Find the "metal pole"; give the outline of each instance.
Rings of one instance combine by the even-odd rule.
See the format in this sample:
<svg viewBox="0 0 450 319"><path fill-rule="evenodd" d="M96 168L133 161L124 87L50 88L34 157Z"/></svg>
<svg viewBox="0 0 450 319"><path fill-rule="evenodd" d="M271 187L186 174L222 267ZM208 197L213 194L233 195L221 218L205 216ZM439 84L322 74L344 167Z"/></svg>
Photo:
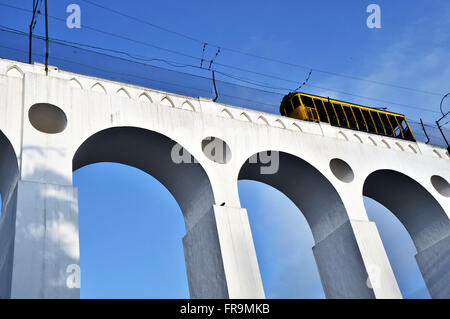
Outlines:
<svg viewBox="0 0 450 319"><path fill-rule="evenodd" d="M445 94L441 100L440 105L440 111L443 116L439 119L436 122L438 128L440 132L443 137L445 142L446 142L447 148L448 153L450 154L450 146L443 132L439 123L439 122L447 116L450 112L450 111L444 114L443 109L442 111L442 106L444 99L450 95L450 91L449 93Z"/></svg>
<svg viewBox="0 0 450 319"><path fill-rule="evenodd" d="M32 61L32 52L31 54L32 50L32 24L30 24L29 31L29 59L28 63L30 64L32 63L31 59Z"/></svg>
<svg viewBox="0 0 450 319"><path fill-rule="evenodd" d="M427 133L423 122L421 118L420 117L420 122L422 126L422 128L424 132L427 139L428 140L424 143L427 144L428 144L430 140L430 139Z"/></svg>
<svg viewBox="0 0 450 319"><path fill-rule="evenodd" d="M47 4L47 0L45 0L45 20L46 38L46 52L45 63L45 67L46 75L48 75L48 58L49 54L48 49L48 15Z"/></svg>
<svg viewBox="0 0 450 319"><path fill-rule="evenodd" d="M450 146L443 132L439 123L439 121L436 121L437 126L440 132L443 137L445 142L446 142L447 148L448 153L450 154Z"/></svg>
<svg viewBox="0 0 450 319"><path fill-rule="evenodd" d="M215 102L216 102L218 98L218 94L215 81L215 74L214 70L212 70L212 74L213 84L216 96L215 97L213 100Z"/></svg>
<svg viewBox="0 0 450 319"><path fill-rule="evenodd" d="M33 63L32 62L32 37L33 25L35 17L37 6L36 0L33 0L33 13L31 22L29 28L29 64Z"/></svg>

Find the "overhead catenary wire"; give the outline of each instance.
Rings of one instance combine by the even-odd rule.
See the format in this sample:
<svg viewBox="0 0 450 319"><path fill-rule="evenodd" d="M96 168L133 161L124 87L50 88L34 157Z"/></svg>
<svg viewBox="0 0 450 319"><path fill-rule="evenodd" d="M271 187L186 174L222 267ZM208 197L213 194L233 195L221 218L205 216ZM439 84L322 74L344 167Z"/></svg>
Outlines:
<svg viewBox="0 0 450 319"><path fill-rule="evenodd" d="M150 62L154 61L166 63L168 65L175 67L189 67L198 68L200 67L190 64L181 64L174 62L168 61L167 59L155 58L149 58L128 53L128 52L118 50L95 46L87 44L59 39L50 37L49 39L53 42L63 44L69 45L73 45L74 47L79 46L113 53L125 55L133 59L138 60ZM26 32L0 25L0 30L17 34L24 35L29 35ZM42 40L46 39L43 36L33 35L33 38L37 38ZM206 68L200 68L205 69Z"/></svg>
<svg viewBox="0 0 450 319"><path fill-rule="evenodd" d="M201 68L198 66L187 64L177 64L174 62L159 58L147 58L135 56L125 52L117 50L104 48L65 40L50 38L51 42L61 43L72 46L75 48L80 48L76 46L82 46L86 47L128 56L132 58L148 62L156 61L157 62L162 62L170 66L184 68L188 67L206 70L205 68ZM307 83L306 86L317 89L331 91L346 95L375 101L392 105L402 106L401 107L419 110L432 113L438 113L438 112L421 107L408 105L390 101L356 94L310 84ZM288 92L292 90L288 88L274 87L269 84L252 80L237 76L228 74L224 72L215 70L215 72L222 75L244 83L269 89ZM28 33L18 30L7 27L0 26L0 30L25 35ZM130 62L137 62L135 61L129 60L115 56L117 58ZM43 39L45 38L34 34L33 37ZM273 92L265 91L269 93L275 93L282 94L279 92ZM101 54L100 52L92 51Z"/></svg>
<svg viewBox="0 0 450 319"><path fill-rule="evenodd" d="M253 80L248 79L233 75L220 71L215 70L215 72L224 76L238 81L241 82L256 86L274 90L280 90L285 92L292 91L288 88L280 87L275 87L270 84Z"/></svg>
<svg viewBox="0 0 450 319"><path fill-rule="evenodd" d="M201 88L190 86L183 85L171 82L163 81L128 73L119 72L103 69L93 65L78 62L57 57L53 57L54 60L57 60L86 67L90 69L94 69L105 73L106 74L113 74L126 77L124 78L138 78L158 83L167 84L173 86L196 90L198 91L209 92L209 91ZM248 99L241 97L232 96L225 94L220 94L223 96L230 97L234 99L255 103L254 99ZM92 51L94 53L100 54L106 56L111 57L122 60L135 63L139 63L145 66L146 64L134 61L128 60L115 56L108 55L103 53ZM265 105L267 111L274 111L274 105L258 101L257 104L260 105ZM206 77L175 71L184 75L193 76L206 80L210 81L210 79ZM4 48L21 52L25 52L25 51L15 48L8 47L0 45L0 48ZM125 79L122 77L109 77L112 78L123 81ZM263 91L259 89L260 92L273 93L268 91ZM221 82L225 84L229 84L236 85L234 84L225 82ZM41 57L45 56L41 54L36 54ZM161 68L156 66L151 66L155 68ZM249 87L239 86L242 88L247 88ZM76 46L72 46L73 48L77 48Z"/></svg>
<svg viewBox="0 0 450 319"><path fill-rule="evenodd" d="M114 71L109 68L104 69L99 68L97 64L86 64L75 61L57 57L53 57L53 60L66 62L83 67L90 70L87 74L93 75L91 71L94 69L99 71L107 77L104 78L116 81L137 84L136 80L131 80L132 78L141 79L152 82L167 85L176 88L184 88L198 92L202 91L211 93L211 91L207 89L194 86L187 86L185 82L178 83L163 81L159 78L150 78L146 75L142 76L134 73L120 72ZM243 106L243 104L249 103L247 107L254 108L257 110L271 113L274 112L277 107L276 103L265 103L264 99L260 100L256 100L252 97L248 98L231 93L232 95L221 93L220 96L230 98L238 104L228 103L232 105ZM88 50L67 44L59 44L62 45L67 46L87 52L90 52L112 58L134 63L141 64L144 66L150 66L154 68L160 69L162 68L150 65L102 53ZM434 124L424 123L426 127L431 128L430 135L431 140L436 141L442 136L437 133L437 128ZM0 44L0 48L5 48L14 51L25 53L26 51L18 49L17 47L5 47ZM199 78L204 78L204 80L210 80L210 79L196 75L174 71L181 75L182 74ZM408 117L408 122L412 125L420 124ZM275 93L257 89L256 93L259 97L258 92L263 93ZM249 89L249 87L241 86L237 86L236 89ZM230 83L220 81L221 85L229 85ZM43 54L35 53L36 56L43 57ZM144 86L147 87L157 89L156 87L150 86ZM103 77L103 75L96 74L95 76ZM162 69L164 71L173 71L168 69ZM17 32L17 34L23 34L23 32ZM154 74L152 71L146 74ZM234 87L237 84L231 83ZM75 53L78 51L73 51L71 52ZM62 65L58 63L54 65ZM207 96L202 94L199 96ZM180 94L186 94L181 92L180 92ZM450 131L444 130L448 133ZM177 92L177 90L171 92Z"/></svg>
<svg viewBox="0 0 450 319"><path fill-rule="evenodd" d="M322 87L315 85L307 84L307 86L323 90L327 90L340 93L357 97L379 101L384 103L388 103L393 105L397 105L408 108L413 108L422 110L427 112L438 113L428 109L415 107L412 106L379 99L358 95L351 93L339 91L333 89ZM155 58L150 59L142 57L137 57L125 52L121 52L121 54L126 54L132 58L135 59L147 60L163 62L169 65L179 67L190 67L191 65L184 64L184 65L171 62L165 59L161 59ZM0 5L6 6L11 8L18 9L25 12L30 12L30 10L19 8L13 6L7 5L0 3ZM247 81L250 85L260 86L262 85L255 80ZM65 22L65 20L57 17L50 17L62 22ZM259 74L252 71L241 69L242 71L257 74ZM236 76L234 77L241 82L244 79ZM126 38L129 42L134 40L122 36L122 38ZM100 32L100 30L90 27L94 31ZM424 126L436 128L432 125L424 124L426 125ZM289 82L295 82L291 80L280 79ZM234 66L230 66L231 68L240 69ZM265 74L261 74L265 76L271 77L272 76ZM251 102L255 102L253 99L247 101ZM103 70L106 72L111 73L109 70ZM257 104L265 104L258 101ZM107 34L113 36L118 36L113 34ZM240 97L237 99L245 100ZM268 88L274 89L278 89L271 87ZM102 50L104 48L96 48ZM269 107L274 105L272 103ZM132 74L127 76L133 76ZM237 98L234 95L233 98ZM448 122L444 124L445 126ZM145 44L152 45L147 43ZM221 94L225 96L227 95Z"/></svg>
<svg viewBox="0 0 450 319"><path fill-rule="evenodd" d="M134 20L152 27L169 33L174 34L189 40L194 41L198 43L203 43L206 41L199 40L195 38L182 33L171 30L167 28L162 27L155 24L124 13L119 11L99 4L92 1L84 0L80 0L82 1L89 4L97 7L114 13L130 19Z"/></svg>
<svg viewBox="0 0 450 319"><path fill-rule="evenodd" d="M347 92L315 85L310 84L306 83L305 86L317 89L324 90L355 97L379 102L399 106L405 108L413 109L438 114L439 112L422 107L409 105L395 102L377 98L365 96ZM237 80L246 83L271 89L276 90L281 90L292 91L286 88L274 87L264 83L252 81L251 80L236 76L234 76L218 71L215 72Z"/></svg>
<svg viewBox="0 0 450 319"><path fill-rule="evenodd" d="M277 63L292 67L307 69L311 69L315 72L354 80L358 81L362 81L373 84L392 87L400 89L412 91L430 95L440 96L440 93L414 88L404 86L371 79L364 78L321 69L309 66L288 62L278 59L259 55L232 48L229 47L208 42L209 45L238 54L263 60ZM102 9L138 22L160 30L169 33L173 34L194 42L200 43L204 43L205 41L183 33L175 31L141 19L114 9L99 4L89 0L80 0L84 2Z"/></svg>
<svg viewBox="0 0 450 319"><path fill-rule="evenodd" d="M113 37L120 38L120 39L132 42L164 51L174 54L197 60L201 60L199 58L185 53L174 50L169 49L155 45L145 42L137 40L109 32L92 27L84 24L82 28L101 33ZM29 13L33 11L26 9L2 3L0 3L0 6L8 7L14 9ZM65 23L66 23L66 20L61 18L50 15L48 15L49 18Z"/></svg>
<svg viewBox="0 0 450 319"><path fill-rule="evenodd" d="M124 36L102 30L86 25L84 25L83 28L117 38L150 47L177 55L196 60L201 62L201 59L197 57L176 50L170 49L155 45L150 43L137 40ZM223 63L215 62L214 61L215 65L227 68L264 77L274 79L288 83L293 83L297 84L299 82L293 80L284 78L277 76L255 71ZM406 89L414 91L418 93L424 93L425 91L417 89L409 88L401 86L394 85L390 85L385 83L385 85L393 87L398 88ZM25 9L6 4L0 3L0 6L3 6L22 11L26 12L30 12L30 10ZM65 23L65 20L61 18L49 15L49 17L58 21ZM100 7L107 8L100 5L91 2L86 0L81 0L87 2ZM441 94L432 92L426 92L432 95L441 96ZM374 81L369 79L368 81L376 84L381 82ZM339 75L336 73L330 72L326 71L331 75ZM311 69L317 72L321 70L315 69ZM119 14L118 11L111 9L115 12ZM159 28L166 31L168 30L164 28ZM133 18L132 16L126 15L125 16ZM149 23L145 24L154 25ZM141 22L146 22L142 20Z"/></svg>
<svg viewBox="0 0 450 319"><path fill-rule="evenodd" d="M197 57L178 51L158 46L145 42L137 40L127 37L95 28L84 24L82 28L86 29L113 37L132 42L138 44L153 48L188 58L199 61L201 61L201 59ZM277 76L271 75L242 68L217 62L214 64L224 67L240 71L282 81L289 83L293 83L297 84L298 82L293 80L287 79ZM26 12L30 12L30 10L13 6L11 5L0 3L0 6L3 6L22 11ZM61 18L49 15L48 17L57 21L65 23L66 21Z"/></svg>

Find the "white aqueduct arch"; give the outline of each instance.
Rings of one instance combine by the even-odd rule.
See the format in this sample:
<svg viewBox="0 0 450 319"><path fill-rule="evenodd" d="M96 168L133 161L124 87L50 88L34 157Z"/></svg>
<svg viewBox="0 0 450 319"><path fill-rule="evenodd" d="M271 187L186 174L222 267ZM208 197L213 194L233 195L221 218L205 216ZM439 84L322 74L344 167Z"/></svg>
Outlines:
<svg viewBox="0 0 450 319"><path fill-rule="evenodd" d="M270 155L267 151L260 152L251 156L242 167L239 173L239 179L262 182L275 188L287 196L299 209L303 214L310 227L315 243L313 250L326 298L356 298L357 296L365 298L374 298L374 292L366 284L363 278L367 278L367 274L362 257L359 253L348 214L339 194L330 181L315 167L303 159L288 153L270 150L279 156L278 170L273 174L261 174L261 170L264 166L265 160L256 161L258 157ZM344 247L339 244L343 241L354 242Z"/></svg>
<svg viewBox="0 0 450 319"><path fill-rule="evenodd" d="M445 278L450 276L449 271L450 262L447 257L450 253L450 221L446 213L433 195L414 179L395 170L383 169L371 173L364 182L363 194L377 201L390 210L400 221L405 227L412 239L418 252L416 259L431 296L435 298L447 297L450 292L450 287L443 284L438 278ZM443 265L440 271L434 267L437 263Z"/></svg>

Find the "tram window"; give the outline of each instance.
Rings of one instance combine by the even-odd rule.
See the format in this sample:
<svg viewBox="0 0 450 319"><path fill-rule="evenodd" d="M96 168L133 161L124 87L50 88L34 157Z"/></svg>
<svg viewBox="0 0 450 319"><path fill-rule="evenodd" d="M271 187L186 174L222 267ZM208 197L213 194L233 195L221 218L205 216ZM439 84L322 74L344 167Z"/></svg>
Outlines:
<svg viewBox="0 0 450 319"><path fill-rule="evenodd" d="M346 105L343 105L343 108L348 120L349 125L351 129L358 129L358 127L356 123L356 120L354 116L350 107Z"/></svg>
<svg viewBox="0 0 450 319"><path fill-rule="evenodd" d="M292 99L292 102L294 109L300 106L301 105L300 100L298 96L299 95L295 95Z"/></svg>
<svg viewBox="0 0 450 319"><path fill-rule="evenodd" d="M404 132L404 138L411 141L415 141L414 135L413 134L408 125L407 127L406 125L406 129L402 132Z"/></svg>
<svg viewBox="0 0 450 319"><path fill-rule="evenodd" d="M341 105L336 103L333 103L333 105L336 111L339 121L341 127L345 127L348 128L348 126L347 121L345 116Z"/></svg>
<svg viewBox="0 0 450 319"><path fill-rule="evenodd" d="M301 96L302 101L304 106L314 108L314 106L312 98L308 96Z"/></svg>
<svg viewBox="0 0 450 319"><path fill-rule="evenodd" d="M289 100L285 105L285 106L284 110L287 116L289 116L287 115L293 111L293 107L292 106L290 102L289 104Z"/></svg>
<svg viewBox="0 0 450 319"><path fill-rule="evenodd" d="M395 137L402 138L403 136L401 127L397 124L396 118L392 115L388 115L388 117L394 129L394 131Z"/></svg>
<svg viewBox="0 0 450 319"><path fill-rule="evenodd" d="M403 130L404 138L405 139L409 140L414 141L413 135L412 134L404 118L404 117L397 116L396 118L402 129Z"/></svg>
<svg viewBox="0 0 450 319"><path fill-rule="evenodd" d="M281 109L286 115L292 112L293 109L291 103L290 99L287 99L282 101Z"/></svg>
<svg viewBox="0 0 450 319"><path fill-rule="evenodd" d="M367 131L366 124L362 115L361 110L361 109L354 107L352 107L352 110L355 115L358 125L360 130L365 131Z"/></svg>
<svg viewBox="0 0 450 319"><path fill-rule="evenodd" d="M327 114L323 105L322 100L316 99L314 99L314 103L318 112L319 116L321 121L325 122L329 122L327 115Z"/></svg>
<svg viewBox="0 0 450 319"><path fill-rule="evenodd" d="M403 136L402 137L402 132L399 126L396 126L394 129L395 137L397 137L402 138Z"/></svg>
<svg viewBox="0 0 450 319"><path fill-rule="evenodd" d="M402 130L405 130L406 128L406 126L403 118L399 116L397 116L396 119Z"/></svg>
<svg viewBox="0 0 450 319"><path fill-rule="evenodd" d="M330 102L326 101L324 101L324 105L329 116L330 122L331 125L338 126L338 123L336 115Z"/></svg>
<svg viewBox="0 0 450 319"><path fill-rule="evenodd" d="M368 110L366 110L362 109L361 111L363 115L368 127L368 131L371 133L377 133L377 131L375 127L375 125L372 119Z"/></svg>
<svg viewBox="0 0 450 319"><path fill-rule="evenodd" d="M381 134L386 135L384 129L383 125L381 121L378 113L374 111L370 111L370 115L371 114L374 121L379 134Z"/></svg>
<svg viewBox="0 0 450 319"><path fill-rule="evenodd" d="M388 118L386 114L384 113L379 113L381 119L383 123L386 130L386 132L388 136L394 136L394 131L393 133L392 128L391 126Z"/></svg>

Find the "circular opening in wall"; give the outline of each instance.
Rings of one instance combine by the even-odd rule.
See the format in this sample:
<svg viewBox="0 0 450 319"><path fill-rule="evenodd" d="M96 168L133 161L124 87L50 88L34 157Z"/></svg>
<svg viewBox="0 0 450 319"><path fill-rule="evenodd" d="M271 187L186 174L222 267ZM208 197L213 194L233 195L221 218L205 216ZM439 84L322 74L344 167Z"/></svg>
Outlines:
<svg viewBox="0 0 450 319"><path fill-rule="evenodd" d="M208 137L203 139L201 144L203 152L207 158L217 163L224 164L230 161L231 157L231 151L228 145L222 140L216 137Z"/></svg>
<svg viewBox="0 0 450 319"><path fill-rule="evenodd" d="M66 128L67 124L67 118L63 110L56 106L48 103L40 103L32 105L29 110L28 114L30 122L34 128L41 132L51 134L61 133Z"/></svg>
<svg viewBox="0 0 450 319"><path fill-rule="evenodd" d="M447 181L447 180L437 175L433 175L431 178L431 182L433 186L436 190L439 193L443 196L448 197L450 197L450 185Z"/></svg>
<svg viewBox="0 0 450 319"><path fill-rule="evenodd" d="M353 171L349 165L344 161L340 159L335 158L330 161L330 168L332 172L335 176L337 178L341 181L347 183L352 182L354 178L354 174Z"/></svg>

